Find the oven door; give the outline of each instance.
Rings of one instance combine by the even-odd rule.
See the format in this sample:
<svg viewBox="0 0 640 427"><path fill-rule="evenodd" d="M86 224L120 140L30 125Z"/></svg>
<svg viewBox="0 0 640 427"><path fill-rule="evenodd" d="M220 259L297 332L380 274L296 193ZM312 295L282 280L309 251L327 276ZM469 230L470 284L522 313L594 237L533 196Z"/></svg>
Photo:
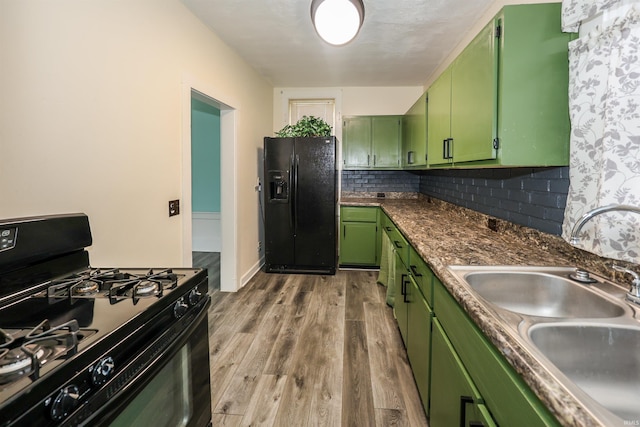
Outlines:
<svg viewBox="0 0 640 427"><path fill-rule="evenodd" d="M90 416L82 421L81 425L110 427L131 426L178 427L202 427L211 425L211 398L208 339L207 303L187 327L175 328L180 331L177 337L170 336L172 343L158 353L152 362L141 368L138 360L131 361L130 366L110 381L112 390L117 388L118 392L98 407L92 407ZM152 353L163 347L168 337L164 334L143 351Z"/></svg>

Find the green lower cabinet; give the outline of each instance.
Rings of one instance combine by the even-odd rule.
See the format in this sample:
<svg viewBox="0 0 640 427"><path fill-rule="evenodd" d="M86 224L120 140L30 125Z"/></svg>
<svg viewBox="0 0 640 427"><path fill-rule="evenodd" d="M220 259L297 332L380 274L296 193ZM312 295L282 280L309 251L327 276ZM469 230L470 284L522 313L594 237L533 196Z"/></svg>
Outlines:
<svg viewBox="0 0 640 427"><path fill-rule="evenodd" d="M378 207L341 207L340 230L340 251L339 262L341 266L370 267L377 267L380 263L380 230L378 218Z"/></svg>
<svg viewBox="0 0 640 427"><path fill-rule="evenodd" d="M409 306L407 298L407 288L409 280L409 274L407 269L402 260L398 251L395 251L395 274L396 294L394 302L394 312L403 341L407 347L408 345L408 312Z"/></svg>
<svg viewBox="0 0 640 427"><path fill-rule="evenodd" d="M432 363L430 427L474 427L483 426L488 427L496 425L484 404L480 394L443 330L438 320L434 319L433 323L432 346Z"/></svg>
<svg viewBox="0 0 640 427"><path fill-rule="evenodd" d="M434 279L434 311L437 322L448 339L458 358L465 368L482 397L484 404L490 409L492 416L499 425L504 426L534 427L545 426L560 426L555 418L493 344L485 336L439 280ZM431 409L433 414L438 401L435 397L440 386L435 380L439 368L436 364L435 331L432 350L433 366Z"/></svg>
<svg viewBox="0 0 640 427"><path fill-rule="evenodd" d="M431 358L431 325L433 314L432 310L424 299L413 277L409 275L409 280L407 286L406 298L408 302L407 319L407 353L414 377L426 414L429 415L429 393Z"/></svg>
<svg viewBox="0 0 640 427"><path fill-rule="evenodd" d="M340 265L376 265L376 223L352 223L348 222L342 224L340 240Z"/></svg>

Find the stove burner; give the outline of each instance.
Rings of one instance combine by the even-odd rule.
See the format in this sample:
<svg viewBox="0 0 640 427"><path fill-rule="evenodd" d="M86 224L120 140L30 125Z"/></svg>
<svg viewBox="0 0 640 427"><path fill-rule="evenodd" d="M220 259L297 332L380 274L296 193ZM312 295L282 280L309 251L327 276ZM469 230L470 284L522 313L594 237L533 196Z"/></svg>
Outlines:
<svg viewBox="0 0 640 427"><path fill-rule="evenodd" d="M7 351L0 360L0 384L4 378L10 379L13 374L23 374L31 371L32 362L32 358L20 348L16 348ZM33 351L37 360L42 360L47 352L46 357L50 356L54 352L50 349L46 349L38 346Z"/></svg>
<svg viewBox="0 0 640 427"><path fill-rule="evenodd" d="M100 289L100 285L98 282L91 280L87 280L81 282L76 285L72 286L72 294L77 295L92 295L97 293Z"/></svg>
<svg viewBox="0 0 640 427"><path fill-rule="evenodd" d="M40 367L49 361L64 355L77 353L77 340L78 324L75 319L52 328L46 319L25 335L16 340L3 330L1 334L10 337L11 341L5 343L4 347L14 342L17 346L13 348L1 348L0 353L0 384L6 384L25 375L32 375L34 379L38 378Z"/></svg>
<svg viewBox="0 0 640 427"><path fill-rule="evenodd" d="M63 279L51 282L46 292L48 298L87 298L108 297L113 304L126 298L134 298L134 303L140 298L155 296L162 297L163 290L177 287L179 275L174 273L171 269L155 271L151 269L144 273L138 274L122 272L117 269L104 270L100 269L92 269L85 272L79 273Z"/></svg>
<svg viewBox="0 0 640 427"><path fill-rule="evenodd" d="M134 288L134 293L139 296L146 296L154 294L158 291L160 284L151 280L146 280L142 279Z"/></svg>

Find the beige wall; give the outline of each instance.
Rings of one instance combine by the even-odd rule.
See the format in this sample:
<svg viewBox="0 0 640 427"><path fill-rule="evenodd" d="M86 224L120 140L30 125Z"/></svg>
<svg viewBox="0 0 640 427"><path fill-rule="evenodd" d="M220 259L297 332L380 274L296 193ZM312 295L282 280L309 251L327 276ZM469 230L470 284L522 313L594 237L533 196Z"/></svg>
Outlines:
<svg viewBox="0 0 640 427"><path fill-rule="evenodd" d="M47 0L0 0L0 218L82 211L89 215L94 241L90 256L93 266L182 266L182 224L191 207L183 206L183 215L168 218L167 200L182 198L183 184L182 148L183 80L196 81L213 91L218 99L235 110L235 150L238 168L234 168L237 187L237 268L233 276L241 277L259 262L257 250L259 213L255 190L255 163L263 138L273 127L273 88L210 31L177 0L111 0L107 1Z"/></svg>

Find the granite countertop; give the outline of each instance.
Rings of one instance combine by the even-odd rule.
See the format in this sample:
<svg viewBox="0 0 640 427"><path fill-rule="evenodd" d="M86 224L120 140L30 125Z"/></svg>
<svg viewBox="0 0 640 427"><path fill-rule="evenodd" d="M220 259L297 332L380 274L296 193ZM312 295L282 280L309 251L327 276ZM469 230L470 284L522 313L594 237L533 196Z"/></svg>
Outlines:
<svg viewBox="0 0 640 427"><path fill-rule="evenodd" d="M581 267L605 277L611 274L603 259L572 247L558 236L549 235L526 227L522 227L435 199L422 196L410 199L365 198L343 197L340 205L357 206L380 206L392 220L445 286L541 400L564 426L601 426L605 425L585 409L583 405L540 364L535 357L515 339L503 321L449 272L447 265L512 265Z"/></svg>

